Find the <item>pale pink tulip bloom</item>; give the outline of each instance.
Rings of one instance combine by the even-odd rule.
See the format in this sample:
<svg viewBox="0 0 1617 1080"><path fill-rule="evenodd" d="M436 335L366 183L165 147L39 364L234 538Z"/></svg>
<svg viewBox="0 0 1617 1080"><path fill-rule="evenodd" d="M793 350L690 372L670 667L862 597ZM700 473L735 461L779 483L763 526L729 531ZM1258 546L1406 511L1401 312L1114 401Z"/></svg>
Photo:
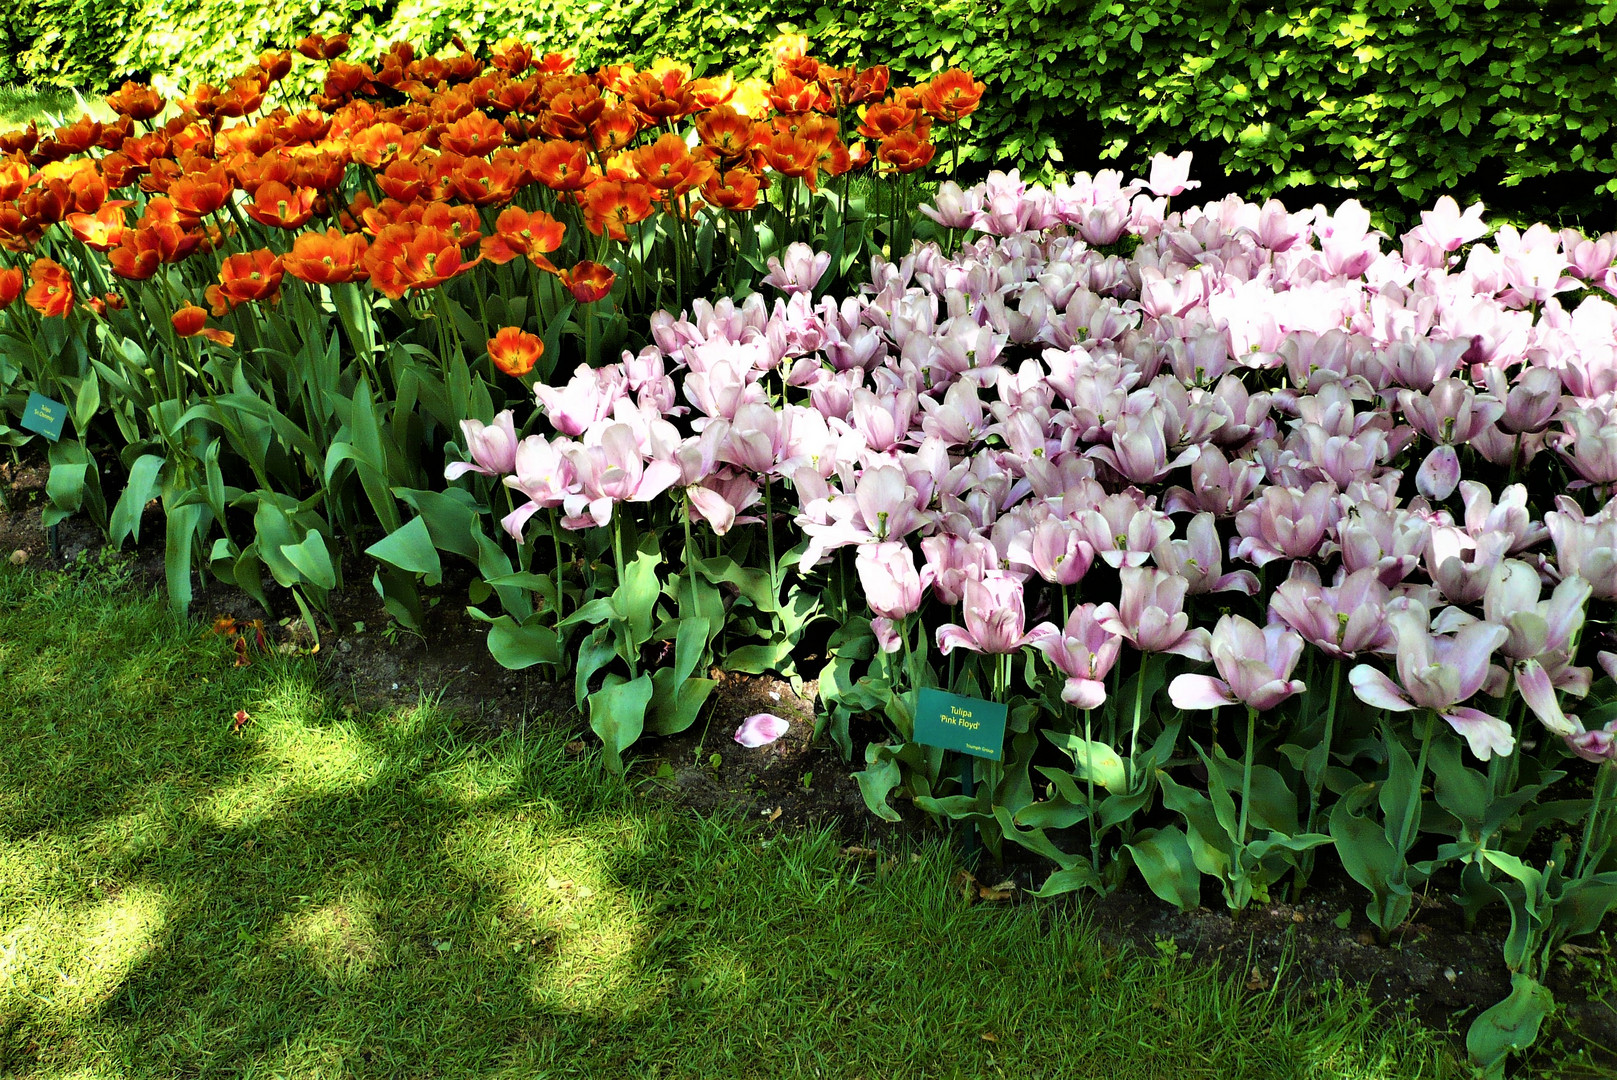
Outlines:
<svg viewBox="0 0 1617 1080"><path fill-rule="evenodd" d="M1495 569L1505 557L1511 547L1511 536L1503 532L1485 532L1474 538L1460 527L1441 525L1431 528L1427 539L1424 562L1427 573L1449 602L1455 604L1470 604L1482 599Z"/></svg>
<svg viewBox="0 0 1617 1080"><path fill-rule="evenodd" d="M1062 628L1050 623L1040 624L1029 633L1030 642L1045 655L1058 670L1067 676L1062 692L1063 701L1082 709L1098 708L1106 699L1105 680L1120 654L1122 639L1099 624L1096 605L1086 604L1074 609Z"/></svg>
<svg viewBox="0 0 1617 1080"><path fill-rule="evenodd" d="M1335 527L1342 514L1341 499L1333 484L1319 481L1302 493L1291 488L1269 487L1253 502L1236 514L1235 523L1239 537L1231 540L1231 557L1244 559L1260 566L1279 558L1313 559L1322 553L1328 532Z"/></svg>
<svg viewBox="0 0 1617 1080"><path fill-rule="evenodd" d="M1472 623L1451 636L1433 636L1425 608L1413 604L1394 610L1386 619L1396 645L1397 684L1372 666L1359 664L1350 671L1349 680L1357 696L1369 706L1393 711L1410 711L1421 708L1433 710L1465 738L1474 756L1485 761L1495 753L1507 755L1514 749L1515 740L1509 725L1499 718L1462 704L1480 691L1488 678L1492 654L1509 635L1505 628L1486 622Z"/></svg>
<svg viewBox="0 0 1617 1080"><path fill-rule="evenodd" d="M1135 497L1138 493L1125 492L1108 497L1096 508L1082 511L1072 518L1079 534L1102 559L1111 567L1142 566L1149 560L1151 550L1173 534L1172 522L1167 515L1140 503Z"/></svg>
<svg viewBox="0 0 1617 1080"><path fill-rule="evenodd" d="M503 410L495 416L492 424L486 425L474 419L461 420L460 424L472 462L451 462L445 467L445 480L454 481L469 471L492 477L514 471L518 442L512 410Z"/></svg>
<svg viewBox="0 0 1617 1080"><path fill-rule="evenodd" d="M1022 583L1016 578L998 571L990 571L980 580L967 579L964 587L963 610L965 625L945 624L936 630L936 645L946 655L958 647L971 651L995 654L1011 653L1030 643L1030 635L1024 632L1025 615Z"/></svg>
<svg viewBox="0 0 1617 1080"><path fill-rule="evenodd" d="M1327 587L1321 585L1317 569L1308 564L1294 563L1291 577L1281 584L1270 600L1270 617L1284 622L1329 656L1351 658L1361 651L1381 649L1388 639L1384 623L1390 593L1373 568L1363 568L1348 575L1336 585Z"/></svg>
<svg viewBox="0 0 1617 1080"><path fill-rule="evenodd" d="M1102 604L1096 610L1096 617L1107 630L1127 640L1142 652L1167 652L1205 661L1209 658L1207 629L1189 627L1189 617L1182 609L1188 586L1184 578L1154 568L1126 566L1119 570L1122 592L1118 605Z"/></svg>
<svg viewBox="0 0 1617 1080"><path fill-rule="evenodd" d="M878 615L890 620L899 620L918 610L927 587L932 583L933 571L929 564L917 569L913 553L908 544L896 540L861 545L856 553L855 564L865 604Z"/></svg>
<svg viewBox="0 0 1617 1080"><path fill-rule="evenodd" d="M1202 512L1191 519L1183 539L1172 538L1161 541L1152 549L1152 560L1158 568L1183 577L1187 582L1187 595L1198 595L1220 592L1235 592L1253 596L1259 589L1258 578L1248 570L1239 570L1226 574L1222 570L1222 552L1213 513Z"/></svg>
<svg viewBox="0 0 1617 1080"><path fill-rule="evenodd" d="M1229 704L1242 704L1259 711L1270 710L1306 688L1303 682L1290 677L1302 653L1303 639L1297 632L1275 623L1261 628L1241 616L1224 615L1212 631L1209 649L1220 678L1197 674L1180 674L1169 686L1170 699L1177 708L1194 710L1213 709Z"/></svg>
<svg viewBox="0 0 1617 1080"><path fill-rule="evenodd" d="M612 415L615 403L629 392L627 380L621 367L616 365L595 369L581 363L567 384L559 389L541 382L534 385L535 398L557 431L565 435L578 436L593 424Z"/></svg>
<svg viewBox="0 0 1617 1080"><path fill-rule="evenodd" d="M770 272L761 282L791 294L811 293L828 268L832 257L830 252L815 252L809 245L795 241L786 250L783 258L772 256L766 261Z"/></svg>
<svg viewBox="0 0 1617 1080"><path fill-rule="evenodd" d="M1152 159L1149 178L1143 186L1154 195L1161 197L1172 197L1201 186L1200 182L1188 180L1192 159L1192 151L1185 151L1171 158L1165 153L1158 153Z"/></svg>
<svg viewBox="0 0 1617 1080"><path fill-rule="evenodd" d="M1586 517L1576 503L1565 495L1556 499L1557 510L1546 513L1544 521L1556 549L1556 569L1562 577L1581 576L1591 584L1593 597L1602 600L1617 599L1617 519L1608 509Z"/></svg>

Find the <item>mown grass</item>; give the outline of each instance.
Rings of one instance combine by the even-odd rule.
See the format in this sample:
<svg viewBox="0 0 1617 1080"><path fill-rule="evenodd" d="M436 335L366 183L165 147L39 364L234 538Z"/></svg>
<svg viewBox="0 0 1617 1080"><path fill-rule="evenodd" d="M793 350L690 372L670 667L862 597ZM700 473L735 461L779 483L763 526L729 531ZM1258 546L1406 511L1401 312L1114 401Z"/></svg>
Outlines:
<svg viewBox="0 0 1617 1080"><path fill-rule="evenodd" d="M96 119L104 122L115 117L98 96L81 97L71 89L8 85L0 85L0 130L8 130L24 126L31 121L36 121L42 125L59 119L74 120L87 111Z"/></svg>
<svg viewBox="0 0 1617 1080"><path fill-rule="evenodd" d="M310 662L268 659L234 669L223 641L102 580L3 569L0 587L0 1075L26 1077L799 1077L1414 1078L1459 1074L1437 1037L1347 991L1305 1009L1240 987L1171 956L1109 956L1069 907L967 907L950 887L951 859L938 845L888 853L876 864L844 860L828 833L771 840L746 822L701 820L655 806L603 776L597 760L570 758L556 732L471 740L429 702L395 712L357 713L320 689ZM253 715L239 735L230 730L238 707Z"/></svg>

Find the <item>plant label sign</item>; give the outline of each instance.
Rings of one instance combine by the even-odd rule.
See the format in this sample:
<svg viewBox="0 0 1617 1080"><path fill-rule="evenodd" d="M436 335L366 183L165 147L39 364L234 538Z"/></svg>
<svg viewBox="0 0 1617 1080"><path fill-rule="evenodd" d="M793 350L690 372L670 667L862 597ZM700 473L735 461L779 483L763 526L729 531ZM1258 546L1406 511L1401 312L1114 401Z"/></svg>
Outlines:
<svg viewBox="0 0 1617 1080"><path fill-rule="evenodd" d="M920 692L914 727L914 740L920 743L993 760L1001 760L1008 710L1005 704L957 695L933 688L922 688Z"/></svg>
<svg viewBox="0 0 1617 1080"><path fill-rule="evenodd" d="M59 441L67 415L66 406L35 392L28 397L21 423L23 428L40 434L52 442Z"/></svg>

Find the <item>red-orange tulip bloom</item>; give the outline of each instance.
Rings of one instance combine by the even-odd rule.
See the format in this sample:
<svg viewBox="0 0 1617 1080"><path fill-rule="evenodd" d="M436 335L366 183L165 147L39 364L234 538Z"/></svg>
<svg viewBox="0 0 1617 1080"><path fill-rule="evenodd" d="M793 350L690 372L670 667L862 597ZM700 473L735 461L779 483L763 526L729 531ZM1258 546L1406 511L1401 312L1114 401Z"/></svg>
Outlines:
<svg viewBox="0 0 1617 1080"><path fill-rule="evenodd" d="M417 135L412 146L407 143L405 131L396 123L379 123L371 126L348 139L348 149L352 159L361 163L372 169L379 169L400 156L408 157L423 141Z"/></svg>
<svg viewBox="0 0 1617 1080"><path fill-rule="evenodd" d="M294 49L309 60L332 60L346 52L351 37L347 33L335 35L329 39L321 34L310 34L295 44Z"/></svg>
<svg viewBox="0 0 1617 1080"><path fill-rule="evenodd" d="M905 131L880 141L877 153L878 159L888 167L888 171L907 173L916 171L926 166L932 160L936 149L935 145L918 137L912 132Z"/></svg>
<svg viewBox="0 0 1617 1080"><path fill-rule="evenodd" d="M551 141L539 145L537 150L528 150L526 158L527 169L537 181L555 191L577 191L589 185L596 177L592 170L588 149L581 142Z"/></svg>
<svg viewBox="0 0 1617 1080"><path fill-rule="evenodd" d="M316 192L310 188L298 188L294 191L278 181L270 181L260 185L254 195L253 200L245 205L245 213L254 220L267 226L285 229L296 229L307 223L313 215Z"/></svg>
<svg viewBox="0 0 1617 1080"><path fill-rule="evenodd" d="M0 158L0 202L8 202L16 199L21 193L32 175L32 171L26 158L14 157L12 158Z"/></svg>
<svg viewBox="0 0 1617 1080"><path fill-rule="evenodd" d="M924 137L930 122L922 110L889 101L868 106L857 133L867 138L884 139L905 131L919 134Z"/></svg>
<svg viewBox="0 0 1617 1080"><path fill-rule="evenodd" d="M930 116L944 123L950 123L958 121L976 110L985 89L984 83L973 81L970 73L954 67L938 74L921 90L921 105Z"/></svg>
<svg viewBox="0 0 1617 1080"><path fill-rule="evenodd" d="M292 251L282 257L283 270L294 277L309 283L327 285L363 280L366 276L363 260L369 244L363 233L345 234L335 229L328 229L325 233L311 232L300 234L294 242Z"/></svg>
<svg viewBox="0 0 1617 1080"><path fill-rule="evenodd" d="M657 125L691 115L701 108L683 71L673 67L659 77L647 71L636 75L625 88L623 96L648 125Z"/></svg>
<svg viewBox="0 0 1617 1080"><path fill-rule="evenodd" d="M651 215L653 208L652 187L637 181L602 180L588 188L582 196L583 224L597 236L604 232L613 239L624 242L628 239L627 226L643 221Z"/></svg>
<svg viewBox="0 0 1617 1080"><path fill-rule="evenodd" d="M830 109L832 104L828 96L814 83L793 75L782 75L767 92L768 101L779 113L788 114Z"/></svg>
<svg viewBox="0 0 1617 1080"><path fill-rule="evenodd" d="M440 229L457 241L463 248L478 244L482 237L480 230L481 219L475 207L454 205L435 201L420 209L420 222L423 226ZM400 216L400 221L409 221L413 214L408 210Z"/></svg>
<svg viewBox="0 0 1617 1080"><path fill-rule="evenodd" d="M628 106L611 106L591 126L591 137L597 150L605 154L612 154L628 146L641 131L641 123L635 110Z"/></svg>
<svg viewBox="0 0 1617 1080"><path fill-rule="evenodd" d="M20 268L5 268L0 270L0 310L9 307L23 291L24 274Z"/></svg>
<svg viewBox="0 0 1617 1080"><path fill-rule="evenodd" d="M30 274L33 283L25 294L25 302L45 317L63 317L73 308L74 296L73 283L67 270L50 258L40 258L33 263Z"/></svg>
<svg viewBox="0 0 1617 1080"><path fill-rule="evenodd" d="M541 211L530 212L515 206L503 210L496 220L496 233L481 240L482 257L500 266L521 257L528 257L536 266L553 273L558 272L545 255L559 248L565 234L565 227L548 214Z"/></svg>
<svg viewBox="0 0 1617 1080"><path fill-rule="evenodd" d="M493 51L491 61L496 68L513 76L521 74L531 66L534 58L533 48L514 39L508 38L498 42Z"/></svg>
<svg viewBox="0 0 1617 1080"><path fill-rule="evenodd" d="M96 250L105 252L118 245L127 230L123 210L128 203L122 200L106 204L94 214L81 213L68 215L63 222L79 241Z"/></svg>
<svg viewBox="0 0 1617 1080"><path fill-rule="evenodd" d="M462 262L460 246L445 230L424 226L404 224L385 227L366 253L363 263L376 290L393 299L401 299L407 290L433 288L473 265L482 257L469 263Z"/></svg>
<svg viewBox="0 0 1617 1080"><path fill-rule="evenodd" d="M376 174L373 178L385 197L403 203L412 202L420 196L428 178L428 172L416 160L400 158L390 162L381 173Z"/></svg>
<svg viewBox="0 0 1617 1080"><path fill-rule="evenodd" d="M472 111L465 116L449 124L440 136L439 145L442 149L468 157L486 155L505 143L505 130L499 123L480 111Z"/></svg>
<svg viewBox="0 0 1617 1080"><path fill-rule="evenodd" d="M615 282L615 274L606 266L586 260L578 263L573 267L562 272L561 279L573 297L581 304L593 303L609 295Z"/></svg>
<svg viewBox="0 0 1617 1080"><path fill-rule="evenodd" d="M200 335L223 346L228 347L234 344L234 334L229 332L206 326L207 312L201 307L188 303L171 316L171 324L178 335L182 337L192 337Z"/></svg>
<svg viewBox="0 0 1617 1080"><path fill-rule="evenodd" d="M195 218L202 218L219 210L230 196L233 186L225 169L216 167L207 171L184 175L170 184L167 193L176 208L183 213Z"/></svg>
<svg viewBox="0 0 1617 1080"><path fill-rule="evenodd" d="M205 295L215 316L221 316L243 303L254 301L274 302L278 297L283 274L280 259L269 249L259 249L251 252L228 256L221 265L218 284L208 286Z"/></svg>
<svg viewBox="0 0 1617 1080"><path fill-rule="evenodd" d="M544 345L540 338L517 327L504 327L487 343L490 359L499 370L517 379L529 373L543 353Z"/></svg>
<svg viewBox="0 0 1617 1080"><path fill-rule="evenodd" d="M500 205L510 202L517 192L529 179L524 168L509 150L498 152L492 159L468 158L450 178L454 193L467 202L478 207Z"/></svg>
<svg viewBox="0 0 1617 1080"><path fill-rule="evenodd" d="M757 207L760 181L757 175L742 169L732 169L720 176L716 175L707 181L702 188L702 196L712 205L726 210L749 211Z"/></svg>
<svg viewBox="0 0 1617 1080"><path fill-rule="evenodd" d="M662 136L653 143L630 152L629 157L635 171L643 181L660 190L684 193L703 183L711 173L711 166L692 157L682 137L678 134L670 133Z"/></svg>
<svg viewBox="0 0 1617 1080"><path fill-rule="evenodd" d="M605 111L607 104L597 86L588 85L562 90L549 100L549 110L540 121L544 133L554 138L579 139L589 134L592 125Z"/></svg>
<svg viewBox="0 0 1617 1080"><path fill-rule="evenodd" d="M758 125L754 120L741 114L729 105L720 105L698 116L695 123L698 136L702 143L728 162L737 161L745 157L758 142Z"/></svg>
<svg viewBox="0 0 1617 1080"><path fill-rule="evenodd" d="M165 105L165 99L150 87L141 85L127 80L118 91L105 96L104 100L109 108L121 115L139 121L147 121L158 115Z"/></svg>

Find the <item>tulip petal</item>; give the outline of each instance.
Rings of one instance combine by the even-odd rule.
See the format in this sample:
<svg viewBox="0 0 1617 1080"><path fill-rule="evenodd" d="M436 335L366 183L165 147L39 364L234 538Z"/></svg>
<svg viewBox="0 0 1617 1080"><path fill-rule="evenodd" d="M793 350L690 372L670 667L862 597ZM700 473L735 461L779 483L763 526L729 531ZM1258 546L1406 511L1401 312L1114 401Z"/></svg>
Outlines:
<svg viewBox="0 0 1617 1080"><path fill-rule="evenodd" d="M1064 702L1085 710L1097 708L1103 704L1106 698L1105 683L1099 680L1078 678L1074 677L1066 680L1061 696Z"/></svg>
<svg viewBox="0 0 1617 1080"><path fill-rule="evenodd" d="M1554 686L1548 674L1541 664L1535 659L1521 665L1517 673L1517 687L1524 701L1545 727L1556 735L1565 736L1575 734L1577 729L1566 717L1557 700Z"/></svg>
<svg viewBox="0 0 1617 1080"><path fill-rule="evenodd" d="M1216 709L1224 705L1236 704L1237 700L1227 683L1212 676L1192 674L1182 674L1174 679L1169 687L1170 700L1175 707L1188 710Z"/></svg>
<svg viewBox="0 0 1617 1080"><path fill-rule="evenodd" d="M879 646L884 653L893 653L898 651L902 644L902 639L897 632L893 620L880 616L871 619L871 627Z"/></svg>
<svg viewBox="0 0 1617 1080"><path fill-rule="evenodd" d="M975 652L982 651L977 642L964 627L954 624L946 624L939 627L936 633L936 643L941 652L947 655L957 646Z"/></svg>
<svg viewBox="0 0 1617 1080"><path fill-rule="evenodd" d="M1446 722L1465 738L1474 756L1483 761L1489 760L1493 753L1508 755L1514 750L1515 741L1509 725L1499 718L1473 708L1457 707L1440 714Z"/></svg>
<svg viewBox="0 0 1617 1080"><path fill-rule="evenodd" d="M747 748L758 748L774 742L789 730L789 721L771 714L760 713L747 717L742 723L735 733L735 741Z"/></svg>
<svg viewBox="0 0 1617 1080"><path fill-rule="evenodd" d="M1373 707L1394 711L1411 711L1416 707L1400 687L1381 672L1370 666L1361 664L1354 667L1349 673L1349 681L1360 700Z"/></svg>

